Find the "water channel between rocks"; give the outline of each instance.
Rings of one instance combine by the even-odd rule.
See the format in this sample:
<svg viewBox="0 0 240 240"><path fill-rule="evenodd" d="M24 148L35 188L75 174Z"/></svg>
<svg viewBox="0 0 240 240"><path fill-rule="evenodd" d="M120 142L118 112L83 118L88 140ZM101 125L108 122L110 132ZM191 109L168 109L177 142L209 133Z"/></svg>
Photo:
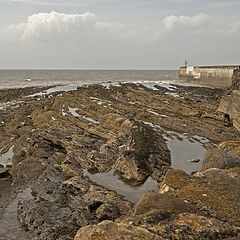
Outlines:
<svg viewBox="0 0 240 240"><path fill-rule="evenodd" d="M31 194L31 188L27 188L21 192L17 194L17 196L8 206L5 210L3 215L0 221L0 240L29 240L31 239L27 233L20 227L17 218L17 210L18 202L22 200L28 200L34 198Z"/></svg>

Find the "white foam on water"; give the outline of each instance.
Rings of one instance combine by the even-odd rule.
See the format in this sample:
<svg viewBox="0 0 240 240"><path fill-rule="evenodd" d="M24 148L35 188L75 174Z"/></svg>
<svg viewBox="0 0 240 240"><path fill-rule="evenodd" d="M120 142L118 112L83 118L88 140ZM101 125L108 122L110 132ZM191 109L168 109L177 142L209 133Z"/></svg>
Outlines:
<svg viewBox="0 0 240 240"><path fill-rule="evenodd" d="M146 87L147 88L157 91L158 90L160 90L154 86L157 86L163 87L171 91L175 90L178 87L171 85L176 83L174 82L176 81L152 81L144 80L141 80L137 81L133 81L132 83L139 85L140 84ZM123 82L126 83L128 82Z"/></svg>
<svg viewBox="0 0 240 240"><path fill-rule="evenodd" d="M121 83L119 82L105 82L107 83L103 83L99 84L101 85L107 89L109 89L111 87L121 87Z"/></svg>

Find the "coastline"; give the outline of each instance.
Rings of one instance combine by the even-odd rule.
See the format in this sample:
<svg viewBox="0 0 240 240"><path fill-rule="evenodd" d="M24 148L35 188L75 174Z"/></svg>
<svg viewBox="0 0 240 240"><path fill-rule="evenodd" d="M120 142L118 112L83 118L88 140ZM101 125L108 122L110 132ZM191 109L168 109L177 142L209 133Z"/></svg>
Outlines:
<svg viewBox="0 0 240 240"><path fill-rule="evenodd" d="M172 139L178 141L181 150L183 139L200 145L208 151L212 151L222 142L240 138L240 133L234 126L223 122L223 113L217 111L225 90L202 87L169 84L164 87L156 85L149 88L141 84L123 83L125 84L89 85L80 87L76 90L64 92L54 92L47 94L33 95L49 88L27 88L10 90L0 90L6 93L0 100L2 102L15 102L5 106L0 115L1 140L0 144L1 156L6 153L13 147L12 163L1 168L1 188L5 191L1 198L0 220L4 215L7 207L21 189L30 188L32 193L30 198L19 202L16 214L22 229L30 234L28 239L71 239L80 240L93 233L90 227L107 239L121 235L128 227L132 230L127 234L143 234L144 239L168 239L171 224L175 227L172 231L178 239L185 230L187 239L204 239L204 232L213 237L217 232L219 237L237 236L239 230L236 218L240 215L235 199L240 195L239 187L235 187L235 196L230 196L226 189L219 190L221 196L228 205L224 205L226 212L220 210L222 202L215 201L218 197L213 194L219 186L215 182L212 189L202 181L202 177L213 183L211 171L199 173L202 162L197 166L195 175L186 174L181 170L170 169L172 165L168 142ZM148 206L147 211L138 215L134 214L134 203L119 195L116 190L107 188L92 180L84 172L104 174L112 170L126 183L136 188L150 177L160 186L159 191L163 194L176 196L179 201L185 200L194 205L197 209L188 206L184 211ZM239 177L238 167L233 170L214 170L213 176L225 177L222 181L226 181L232 186ZM189 161L195 159L183 159L189 167L197 164ZM190 218L193 224L188 231L184 229ZM200 218L203 223L200 230L195 229ZM191 192L196 186L204 192ZM157 229L159 222L165 227L161 230ZM176 185L182 183L188 190ZM108 225L110 232L103 232ZM228 179L232 173L235 179ZM209 193L211 200L205 197ZM178 227L183 232L176 232ZM154 200L148 199L148 204ZM138 209L143 207L138 203ZM117 228L117 233L112 231Z"/></svg>

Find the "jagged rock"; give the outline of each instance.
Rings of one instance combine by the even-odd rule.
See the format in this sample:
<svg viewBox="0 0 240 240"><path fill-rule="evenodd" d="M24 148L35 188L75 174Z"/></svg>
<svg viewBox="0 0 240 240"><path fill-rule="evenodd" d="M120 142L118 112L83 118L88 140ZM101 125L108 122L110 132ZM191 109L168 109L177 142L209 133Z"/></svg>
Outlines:
<svg viewBox="0 0 240 240"><path fill-rule="evenodd" d="M96 211L96 216L99 221L108 220L112 220L116 219L120 216L120 212L118 206L114 203L113 203L109 202L111 203L106 203L101 205Z"/></svg>
<svg viewBox="0 0 240 240"><path fill-rule="evenodd" d="M22 227L33 234L36 240L41 240L46 239L50 240L61 239L65 240L72 239L75 234L80 227L97 223L107 219L114 220L121 216L122 217L132 213L132 207L130 203L113 191L108 190L100 186L95 186L88 180L80 176L67 179L67 174L60 172L58 168L49 167L44 172L36 181L33 186L33 192L34 200L24 201L19 204L18 217Z"/></svg>
<svg viewBox="0 0 240 240"><path fill-rule="evenodd" d="M115 170L125 179L135 182L142 182L150 175L151 175L159 180L164 173L164 167L169 166L171 162L170 157L170 153L165 142L164 138L150 127L144 124L136 122L130 132L130 136L127 143L126 150L120 155L115 164Z"/></svg>
<svg viewBox="0 0 240 240"><path fill-rule="evenodd" d="M186 200L190 203L195 204L200 209L209 213L213 216L215 216L221 219L237 223L240 218L240 204L238 200L240 196L240 187L239 183L240 179L240 174L239 168L235 168L227 170L218 169L209 169L204 172L199 172L192 176L187 174L181 170L169 170L162 183L160 189L160 193L166 193L173 196Z"/></svg>
<svg viewBox="0 0 240 240"><path fill-rule="evenodd" d="M159 210L174 213L180 213L187 212L194 213L198 212L197 208L191 204L187 203L182 200L172 196L165 194L150 192L143 195L142 195L137 204L135 210L135 215L139 215L154 210Z"/></svg>
<svg viewBox="0 0 240 240"><path fill-rule="evenodd" d="M204 156L203 162L201 166L200 171L204 171L211 168L227 169L228 168L240 167L240 157L236 156L233 156L222 150L215 148L216 149L212 149L208 150Z"/></svg>
<svg viewBox="0 0 240 240"><path fill-rule="evenodd" d="M33 239L41 240L50 239L48 240L60 239L69 240L73 238L75 233L79 227L93 223L92 217L89 211L86 207L74 206L76 207L74 211L69 207L57 204L56 203L42 200L35 202L32 200L23 202L19 207L18 212L18 219L21 225L24 229L33 233L35 238Z"/></svg>

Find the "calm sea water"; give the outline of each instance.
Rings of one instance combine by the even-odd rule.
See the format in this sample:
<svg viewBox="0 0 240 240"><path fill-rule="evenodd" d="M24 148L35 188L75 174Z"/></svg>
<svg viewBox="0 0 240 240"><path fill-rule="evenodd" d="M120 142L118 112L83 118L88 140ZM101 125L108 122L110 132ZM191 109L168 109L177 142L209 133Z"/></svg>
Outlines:
<svg viewBox="0 0 240 240"><path fill-rule="evenodd" d="M167 81L174 82L178 81L178 70L0 70L0 88L9 88L20 87L35 86L58 85L58 84L65 85L72 85L76 86L86 84L96 83L117 82L141 82L148 81L152 82Z"/></svg>

